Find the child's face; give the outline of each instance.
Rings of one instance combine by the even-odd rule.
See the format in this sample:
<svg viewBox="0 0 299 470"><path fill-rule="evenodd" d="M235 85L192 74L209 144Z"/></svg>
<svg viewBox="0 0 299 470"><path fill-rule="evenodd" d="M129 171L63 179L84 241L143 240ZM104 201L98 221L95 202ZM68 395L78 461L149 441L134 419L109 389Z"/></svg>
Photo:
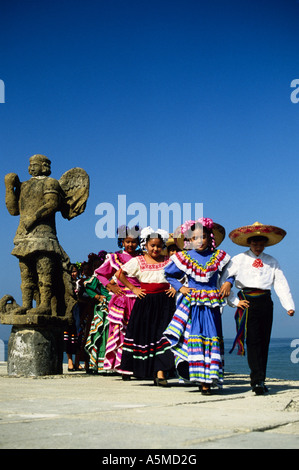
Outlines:
<svg viewBox="0 0 299 470"><path fill-rule="evenodd" d="M150 238L148 242L146 244L147 251L149 255L150 256L155 259L155 258L159 258L159 257L161 254L163 249L163 245L162 240L158 238L154 238L152 239Z"/></svg>
<svg viewBox="0 0 299 470"><path fill-rule="evenodd" d="M250 244L250 248L253 253L257 256L258 256L264 251L266 243L267 242L263 240L257 241L251 240Z"/></svg>
<svg viewBox="0 0 299 470"><path fill-rule="evenodd" d="M208 246L208 237L204 230L198 229L196 229L193 233L193 235L191 239L191 241L193 249L197 250L198 251L204 251Z"/></svg>
<svg viewBox="0 0 299 470"><path fill-rule="evenodd" d="M134 253L136 251L138 244L138 243L137 239L129 237L128 237L123 240L123 246L126 252L130 254Z"/></svg>
<svg viewBox="0 0 299 470"><path fill-rule="evenodd" d="M175 245L170 245L167 249L168 255L169 257L176 253L178 250L177 246Z"/></svg>
<svg viewBox="0 0 299 470"><path fill-rule="evenodd" d="M76 280L78 276L78 270L74 269L73 269L71 273L72 279Z"/></svg>

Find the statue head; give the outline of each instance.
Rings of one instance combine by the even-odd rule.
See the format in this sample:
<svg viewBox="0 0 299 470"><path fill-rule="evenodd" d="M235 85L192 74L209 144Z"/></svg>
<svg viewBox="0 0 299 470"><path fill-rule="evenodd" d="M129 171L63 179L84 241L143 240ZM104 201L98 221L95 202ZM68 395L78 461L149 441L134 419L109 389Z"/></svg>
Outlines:
<svg viewBox="0 0 299 470"><path fill-rule="evenodd" d="M31 156L29 160L30 161L28 171L31 176L49 176L51 173L51 162L46 156L38 154Z"/></svg>

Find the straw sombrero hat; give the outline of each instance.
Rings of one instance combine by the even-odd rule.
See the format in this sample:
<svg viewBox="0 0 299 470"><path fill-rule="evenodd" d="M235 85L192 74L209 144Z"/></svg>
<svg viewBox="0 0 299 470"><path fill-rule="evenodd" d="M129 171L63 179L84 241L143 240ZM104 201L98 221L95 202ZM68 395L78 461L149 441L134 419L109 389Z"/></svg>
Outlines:
<svg viewBox="0 0 299 470"><path fill-rule="evenodd" d="M280 242L286 235L286 231L278 227L270 225L265 225L256 221L254 224L241 227L234 230L230 232L229 237L235 244L242 246L249 246L248 238L255 236L263 236L267 238L266 246L274 245Z"/></svg>
<svg viewBox="0 0 299 470"><path fill-rule="evenodd" d="M225 237L226 231L225 233L225 228L221 225L217 223L214 222L212 231L214 235L215 242L217 247L221 244Z"/></svg>
<svg viewBox="0 0 299 470"><path fill-rule="evenodd" d="M184 246L184 238L182 234L180 233L173 234L171 233L170 232L169 237L166 243L166 247L173 245L177 245L178 248L182 250Z"/></svg>

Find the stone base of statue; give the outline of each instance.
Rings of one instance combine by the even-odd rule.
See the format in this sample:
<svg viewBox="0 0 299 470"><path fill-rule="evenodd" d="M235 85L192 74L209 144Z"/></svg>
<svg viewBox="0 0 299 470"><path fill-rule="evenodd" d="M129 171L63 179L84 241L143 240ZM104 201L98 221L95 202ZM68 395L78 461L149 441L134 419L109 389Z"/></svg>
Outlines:
<svg viewBox="0 0 299 470"><path fill-rule="evenodd" d="M7 367L8 375L15 376L40 376L62 374L63 354L63 329L55 327L17 326L13 326L8 344L8 354Z"/></svg>
<svg viewBox="0 0 299 470"><path fill-rule="evenodd" d="M15 376L36 376L55 375L63 373L63 331L69 326L71 319L64 316L55 316L46 313L42 313L39 309L23 310L14 300L11 296L5 296L0 302L0 324L13 325L8 344L8 354L7 365L8 375Z"/></svg>

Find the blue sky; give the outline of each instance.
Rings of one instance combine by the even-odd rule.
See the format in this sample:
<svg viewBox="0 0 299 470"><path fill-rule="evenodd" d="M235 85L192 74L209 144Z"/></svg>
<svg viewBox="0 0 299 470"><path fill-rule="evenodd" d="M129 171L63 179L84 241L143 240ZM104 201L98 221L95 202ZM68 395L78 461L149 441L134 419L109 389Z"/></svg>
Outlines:
<svg viewBox="0 0 299 470"><path fill-rule="evenodd" d="M69 222L56 215L59 241L73 261L86 259L89 252L117 250L116 239L98 239L94 230L99 217L94 213L98 204L108 202L117 208L117 195L126 195L128 205L139 201L148 208L150 203L203 203L204 214L225 226L227 234L234 228L258 221L283 227L288 233L283 242L266 251L279 259L287 277L297 306L299 302L297 279L298 193L299 105L291 102L291 81L299 78L298 38L299 34L299 3L294 0L213 1L191 0L32 0L2 0L0 6L1 69L0 78L5 84L5 103L0 104L1 173L17 172L22 182L28 179L28 159L35 153L46 154L52 161L52 176L59 179L64 172L75 166L84 168L91 177L90 196L85 213ZM20 279L17 259L10 255L19 218L8 215L4 202L4 184L2 184L1 227L0 241L2 262L1 295L12 294L20 302ZM299 317L288 318L274 294L275 310L273 336L299 337ZM223 316L224 334L229 338L234 336L233 309L226 308ZM221 247L233 256L241 250L227 236ZM0 337L6 337L9 327L0 326Z"/></svg>

